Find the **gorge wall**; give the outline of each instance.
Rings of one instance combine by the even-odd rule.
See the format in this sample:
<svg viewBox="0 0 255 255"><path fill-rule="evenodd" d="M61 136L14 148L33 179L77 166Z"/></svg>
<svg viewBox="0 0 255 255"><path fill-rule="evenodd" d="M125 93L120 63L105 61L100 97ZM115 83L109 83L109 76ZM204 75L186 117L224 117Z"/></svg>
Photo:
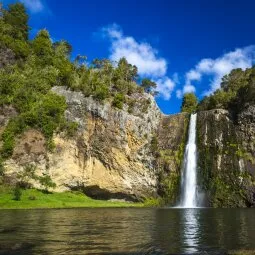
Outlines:
<svg viewBox="0 0 255 255"><path fill-rule="evenodd" d="M199 166L199 176L202 184L202 188L206 191L207 195L208 204L214 207L249 207L255 205L255 128L255 107L251 105L239 113L234 114L226 110L219 109L207 111L198 112L198 126L197 124L199 158L198 162Z"/></svg>
<svg viewBox="0 0 255 255"><path fill-rule="evenodd" d="M70 91L64 87L53 87L54 92L65 97L68 107L65 113L67 120L78 122L78 129L75 135L69 139L64 133L54 134L54 140L55 148L51 152L47 150L45 137L39 131L32 129L26 130L23 134L16 138L16 145L12 157L5 162L6 178L14 183L19 174L29 165L35 165L37 175L48 174L57 185L56 191L62 191L70 189L81 189L90 197L102 199L124 199L130 201L142 201L149 198L160 199L166 204L173 205L179 200L181 172L189 120L189 113L183 113L172 115L165 115L160 112L153 97L148 94L132 94L133 105L132 112L126 103L123 110L114 108L110 102L101 103L89 97L84 97L83 93ZM255 205L255 106L248 106L244 111L235 116L228 111L219 109L199 112L197 120L198 173L200 186L206 195L206 204L215 207L249 207ZM9 118L17 114L11 106L0 108L0 132L2 132ZM30 180L31 184L40 189L40 184L35 181Z"/></svg>
<svg viewBox="0 0 255 255"><path fill-rule="evenodd" d="M153 97L148 94L136 94L132 95L134 102L131 112L126 104L122 110L112 107L110 102L101 103L89 97L85 97L82 93L68 90L64 87L53 87L54 92L65 97L68 107L65 113L67 120L78 122L78 131L72 138L68 138L62 133L54 135L54 141L55 147L52 153L46 150L46 140L40 132L32 129L28 130L21 136L16 138L16 145L12 157L5 162L6 174L14 179L27 166L32 164L36 166L37 175L48 174L57 185L56 191L61 191L69 189L81 189L88 195L94 198L107 199L123 199L131 201L138 201L150 198L166 197L168 201L173 203L178 194L178 189L186 130L188 119L188 114L179 114L165 117L159 110ZM38 183L31 181L33 185L40 188Z"/></svg>

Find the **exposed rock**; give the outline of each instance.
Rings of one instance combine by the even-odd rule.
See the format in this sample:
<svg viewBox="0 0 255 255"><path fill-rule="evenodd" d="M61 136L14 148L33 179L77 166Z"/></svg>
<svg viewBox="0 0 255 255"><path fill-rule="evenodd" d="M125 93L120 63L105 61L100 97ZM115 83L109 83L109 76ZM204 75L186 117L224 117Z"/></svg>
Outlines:
<svg viewBox="0 0 255 255"><path fill-rule="evenodd" d="M159 170L159 194L164 197L166 197L167 202L171 205L175 205L179 198L180 184L181 178L182 163L184 156L184 151L187 135L187 130L189 119L189 113L181 113L173 115L166 116L162 116L157 132L158 145L158 149L157 162Z"/></svg>
<svg viewBox="0 0 255 255"><path fill-rule="evenodd" d="M57 185L57 191L81 188L88 195L95 198L108 199L123 199L135 201L150 197L158 197L159 185L159 176L167 176L170 172L180 174L180 164L176 158L176 154L185 134L185 128L186 114L167 116L161 114L152 96L147 94L137 94L133 95L134 104L132 114L127 112L129 106L125 105L123 110L113 108L110 102L101 103L90 97L84 97L82 93L70 91L63 87L53 87L54 92L65 97L69 108L65 112L67 120L79 122L78 132L73 139L67 139L62 133L54 136L55 149L53 153L46 152L45 141L41 133L30 129L17 139L16 144L12 158L6 161L7 173L12 174L19 172L28 164L33 164L37 166L37 175L47 173ZM156 151L152 150L151 145L153 137L158 137L159 145L158 149L171 151L171 158L166 169L157 160ZM141 106L146 100L146 109ZM39 186L35 181L32 185ZM161 172L167 170L165 174Z"/></svg>
<svg viewBox="0 0 255 255"><path fill-rule="evenodd" d="M219 207L237 207L251 206L255 205L255 185L254 181L255 175L255 152L254 148L255 136L255 107L250 105L247 109L238 114L235 118L226 110L219 109L201 112L198 113L198 123L197 127L198 131L199 166L200 180L209 197L209 201L212 206Z"/></svg>
<svg viewBox="0 0 255 255"><path fill-rule="evenodd" d="M32 129L25 131L23 135L18 139L18 142L14 149L12 159L16 161L19 165L25 165L31 163L29 162L33 162L40 165L41 161L41 160L45 160L47 156L46 153L46 142L44 136L39 131Z"/></svg>

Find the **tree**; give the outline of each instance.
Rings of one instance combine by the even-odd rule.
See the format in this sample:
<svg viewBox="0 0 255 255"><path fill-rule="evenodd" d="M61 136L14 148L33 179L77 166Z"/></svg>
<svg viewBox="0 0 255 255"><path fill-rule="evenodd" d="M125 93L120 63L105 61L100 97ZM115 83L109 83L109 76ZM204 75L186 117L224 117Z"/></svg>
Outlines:
<svg viewBox="0 0 255 255"><path fill-rule="evenodd" d="M69 42L65 40L61 40L61 41L54 42L53 45L54 50L58 53L67 57L69 57L71 54L72 50L72 46Z"/></svg>
<svg viewBox="0 0 255 255"><path fill-rule="evenodd" d="M19 185L16 185L13 191L13 200L20 201L21 200L22 192L21 187L20 189Z"/></svg>
<svg viewBox="0 0 255 255"><path fill-rule="evenodd" d="M118 65L115 71L115 79L118 80L122 79L128 82L134 81L137 79L138 75L138 71L136 66L128 63L126 59L126 58L122 57L118 62Z"/></svg>
<svg viewBox="0 0 255 255"><path fill-rule="evenodd" d="M181 111L184 112L192 113L196 111L197 109L198 102L197 98L194 93L187 93L185 94L184 94L182 102Z"/></svg>
<svg viewBox="0 0 255 255"><path fill-rule="evenodd" d="M149 93L153 91L155 88L156 90L157 84L149 79L145 78L146 79L143 79L141 83L141 87L143 87L145 91L145 92Z"/></svg>
<svg viewBox="0 0 255 255"><path fill-rule="evenodd" d="M52 189L56 188L56 184L54 183L49 175L46 174L40 177L39 178L39 183L43 186L45 191L48 193L49 188L53 188Z"/></svg>
<svg viewBox="0 0 255 255"><path fill-rule="evenodd" d="M53 59L53 46L50 37L49 32L45 29L39 31L32 43L32 47L34 52L38 58L37 59L40 64L45 66L51 64Z"/></svg>
<svg viewBox="0 0 255 255"><path fill-rule="evenodd" d="M28 40L29 27L28 24L28 16L26 12L26 10L23 4L21 3L16 3L14 4L10 4L8 10L4 10L3 13L3 18L5 23L10 25L12 26L12 30L11 35L13 38L18 39Z"/></svg>
<svg viewBox="0 0 255 255"><path fill-rule="evenodd" d="M123 108L123 105L125 101L125 96L123 94L119 93L117 93L114 97L112 104L114 107L121 109Z"/></svg>

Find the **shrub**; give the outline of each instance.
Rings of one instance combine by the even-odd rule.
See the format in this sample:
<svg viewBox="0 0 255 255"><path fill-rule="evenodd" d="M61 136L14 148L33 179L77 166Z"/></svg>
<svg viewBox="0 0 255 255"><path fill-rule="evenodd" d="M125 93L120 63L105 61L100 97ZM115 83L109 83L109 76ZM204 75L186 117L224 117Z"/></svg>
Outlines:
<svg viewBox="0 0 255 255"><path fill-rule="evenodd" d="M181 111L184 112L192 113L196 111L197 109L198 102L197 98L194 93L187 93L185 94L184 94L182 102Z"/></svg>
<svg viewBox="0 0 255 255"><path fill-rule="evenodd" d="M147 207L158 207L162 205L163 204L163 200L160 198L146 198L144 202L144 206Z"/></svg>
<svg viewBox="0 0 255 255"><path fill-rule="evenodd" d="M93 98L98 99L96 100L102 101L108 97L109 97L109 88L105 85L101 85L97 87L93 93L92 91L93 95Z"/></svg>
<svg viewBox="0 0 255 255"><path fill-rule="evenodd" d="M39 182L43 187L46 192L48 193L48 189L50 188L54 188L52 189L56 188L56 185L52 180L50 176L46 174L47 175L44 175L38 178Z"/></svg>
<svg viewBox="0 0 255 255"><path fill-rule="evenodd" d="M21 200L22 192L21 188L17 185L14 190L13 193L13 197L14 195L13 200L20 201Z"/></svg>
<svg viewBox="0 0 255 255"><path fill-rule="evenodd" d="M65 125L65 127L66 133L68 137L73 137L77 131L78 129L79 124L76 122L67 122Z"/></svg>
<svg viewBox="0 0 255 255"><path fill-rule="evenodd" d="M120 109L124 108L123 107L124 102L125 100L125 96L121 93L117 93L114 97L113 102L112 100L112 105L117 108Z"/></svg>
<svg viewBox="0 0 255 255"><path fill-rule="evenodd" d="M134 99L130 99L129 97L127 104L128 102L128 113L132 114L134 110L135 104L135 100Z"/></svg>

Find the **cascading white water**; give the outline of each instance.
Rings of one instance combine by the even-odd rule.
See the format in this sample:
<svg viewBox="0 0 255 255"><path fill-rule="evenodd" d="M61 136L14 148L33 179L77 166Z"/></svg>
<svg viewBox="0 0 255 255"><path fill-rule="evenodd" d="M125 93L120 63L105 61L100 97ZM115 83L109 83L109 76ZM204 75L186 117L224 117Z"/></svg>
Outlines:
<svg viewBox="0 0 255 255"><path fill-rule="evenodd" d="M198 206L197 195L197 178L196 174L197 168L197 161L196 138L196 124L197 114L191 114L189 127L188 142L185 149L185 153L182 177L181 190L181 199L179 207L188 208L194 208Z"/></svg>

